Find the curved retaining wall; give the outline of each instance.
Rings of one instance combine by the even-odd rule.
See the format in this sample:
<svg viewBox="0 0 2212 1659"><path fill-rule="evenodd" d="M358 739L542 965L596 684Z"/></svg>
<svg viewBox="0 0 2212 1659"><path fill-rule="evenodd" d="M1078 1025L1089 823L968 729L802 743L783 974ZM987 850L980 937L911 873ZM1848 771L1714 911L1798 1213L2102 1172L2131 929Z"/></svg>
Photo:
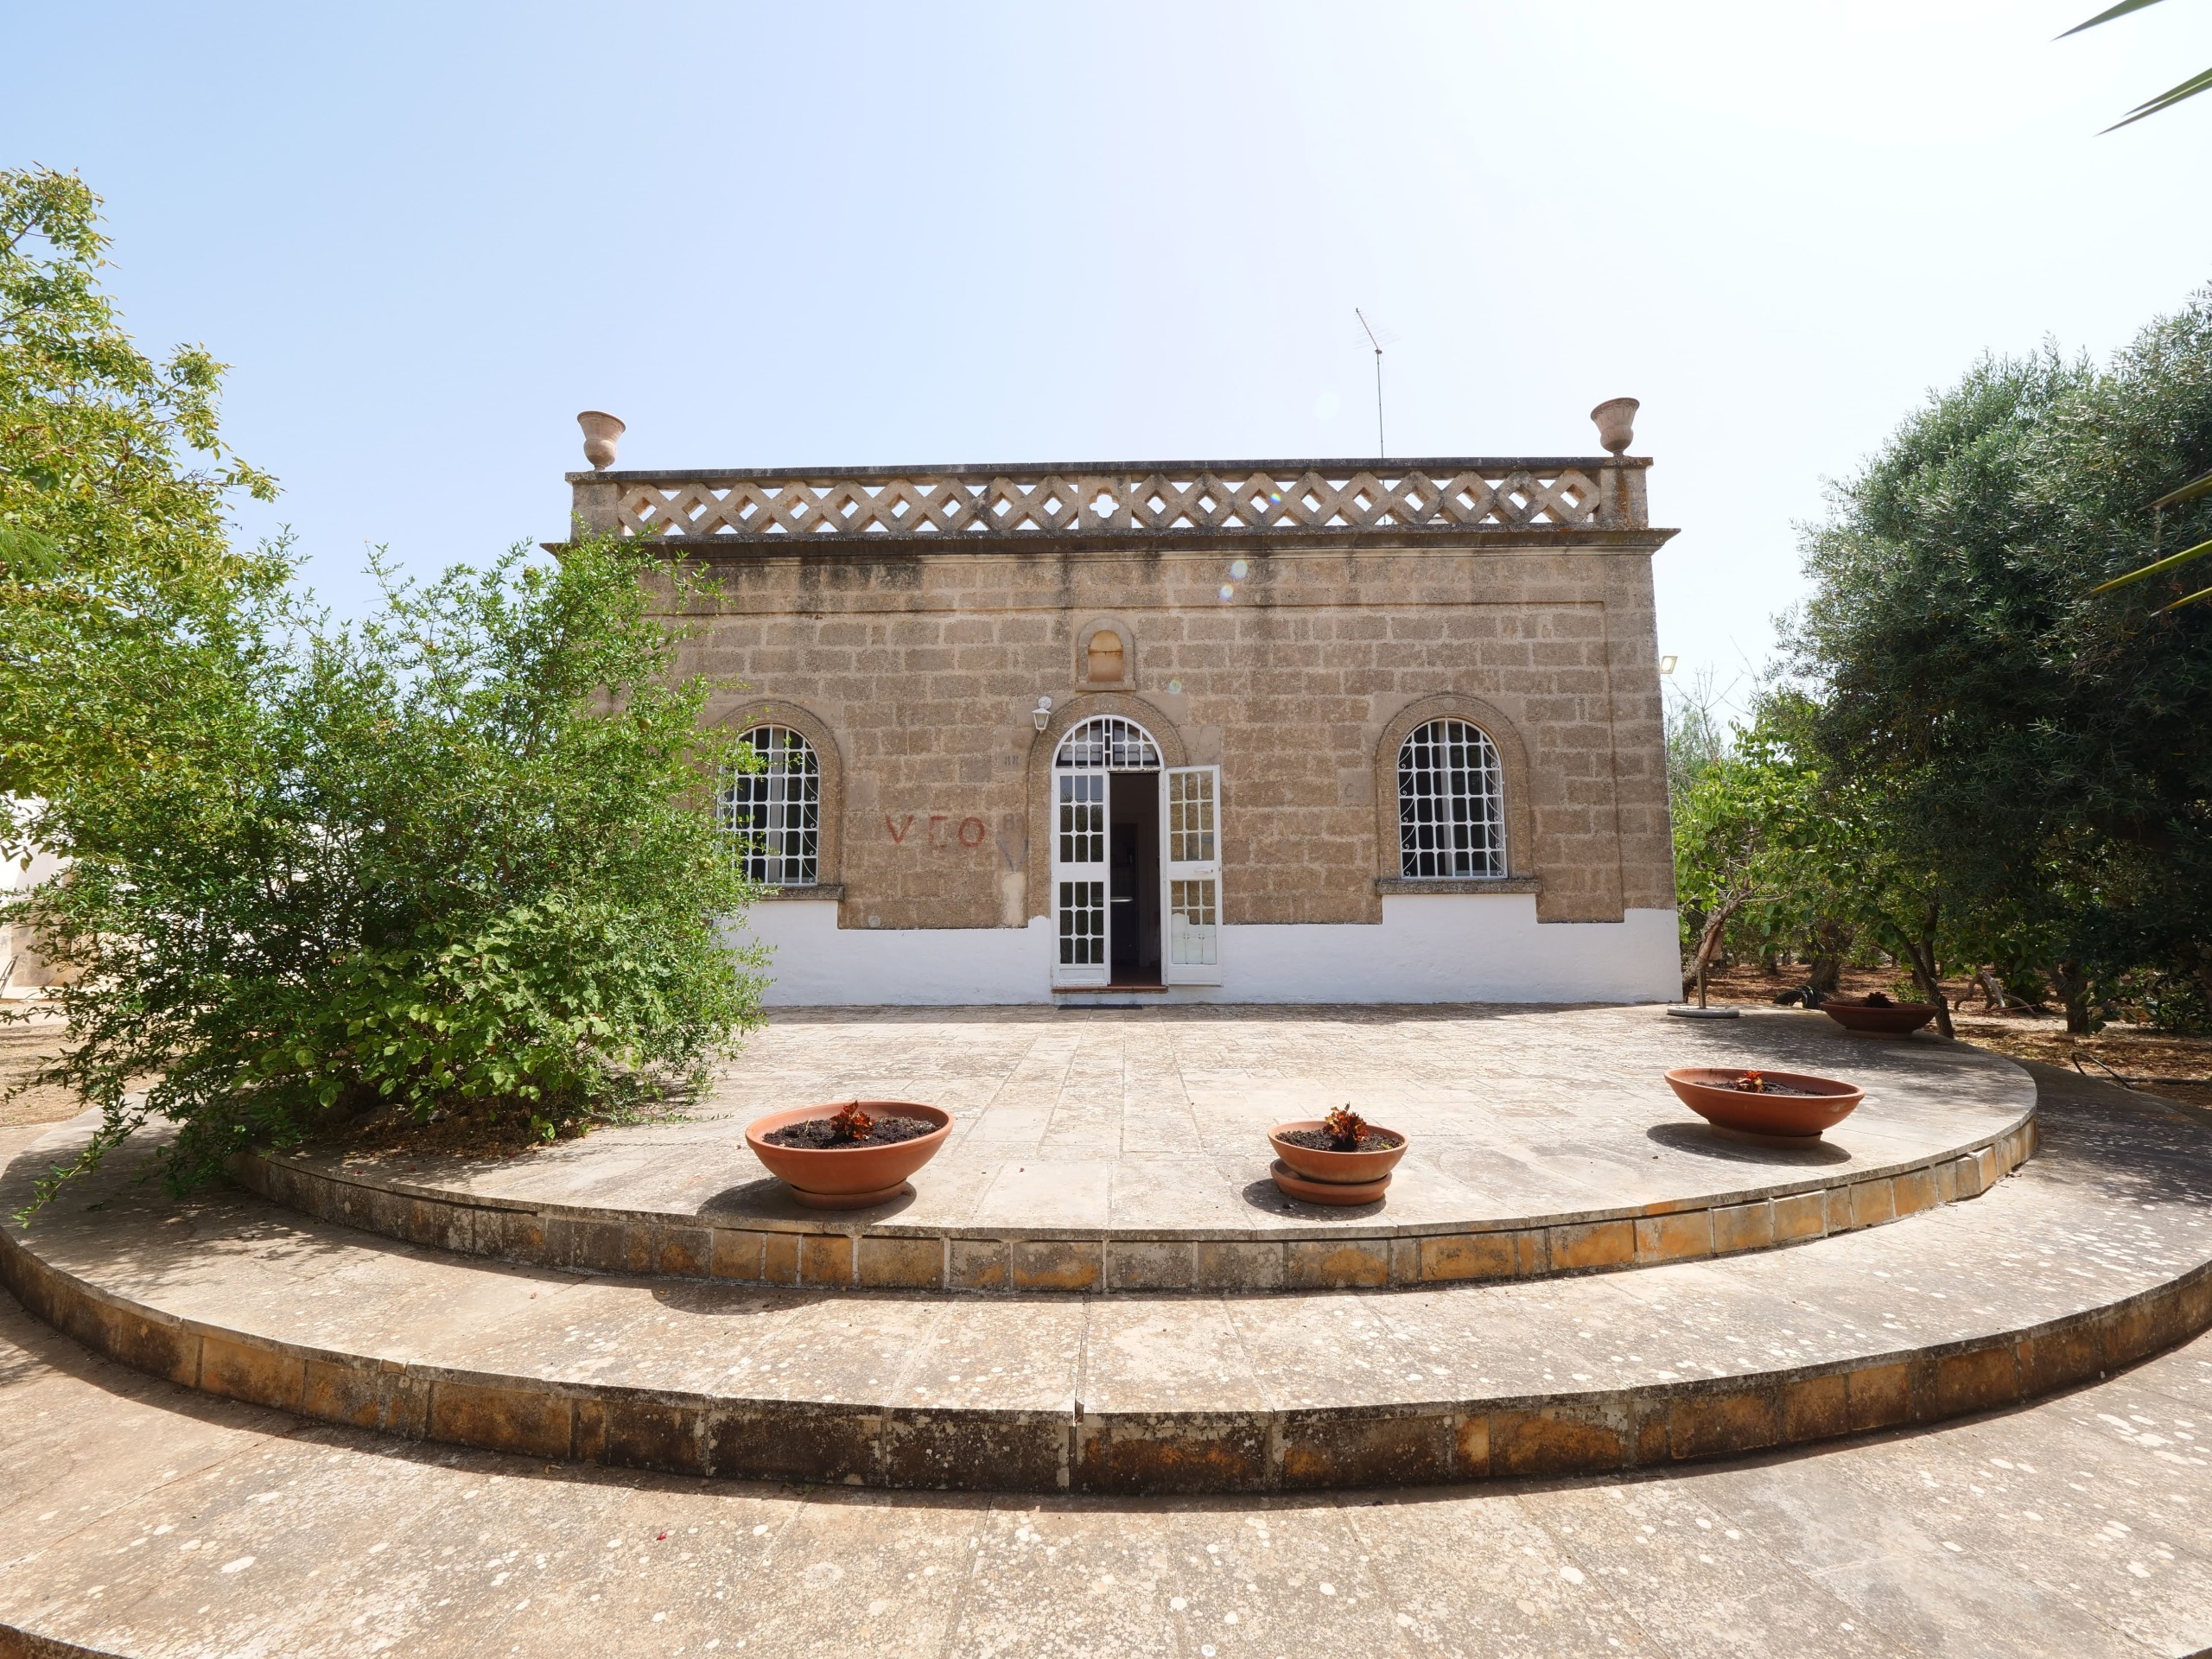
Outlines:
<svg viewBox="0 0 2212 1659"><path fill-rule="evenodd" d="M346 1173L298 1158L255 1155L233 1160L233 1177L262 1197L316 1217L428 1247L562 1270L841 1289L911 1289L981 1293L1249 1292L1421 1286L1555 1276L1737 1254L1834 1236L1979 1196L2033 1156L2039 1135L2033 1105L2006 1128L1932 1156L1853 1170L1847 1179L1773 1182L1649 1205L1460 1224L1326 1223L1269 1237L1192 1229L923 1228L818 1217L731 1225L709 1217L512 1200Z"/></svg>
<svg viewBox="0 0 2212 1659"><path fill-rule="evenodd" d="M342 1351L175 1317L55 1269L11 1236L0 1248L0 1277L32 1313L99 1352L187 1386L340 1424L518 1454L685 1474L899 1487L1152 1494L1307 1490L1615 1471L1812 1442L1867 1430L1925 1423L2008 1405L2106 1374L2157 1352L2212 1325L2212 1261L2113 1303L1955 1341L1831 1363L1625 1389L1403 1405L1351 1403L1313 1408L1136 1412L948 1408L839 1404L601 1385Z"/></svg>

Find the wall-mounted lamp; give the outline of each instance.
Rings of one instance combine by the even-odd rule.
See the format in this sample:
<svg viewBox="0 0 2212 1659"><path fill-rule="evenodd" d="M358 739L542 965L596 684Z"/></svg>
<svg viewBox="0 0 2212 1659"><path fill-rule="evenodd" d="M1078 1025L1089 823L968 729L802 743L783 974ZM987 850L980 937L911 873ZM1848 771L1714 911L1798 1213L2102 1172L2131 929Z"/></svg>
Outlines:
<svg viewBox="0 0 2212 1659"><path fill-rule="evenodd" d="M1053 706L1052 700L1048 694L1039 697L1033 712L1033 719L1035 728L1040 734L1046 730L1051 720Z"/></svg>
<svg viewBox="0 0 2212 1659"><path fill-rule="evenodd" d="M1675 669L1677 659L1675 656L1667 655L1661 658L1659 663L1659 673L1662 676L1671 676Z"/></svg>

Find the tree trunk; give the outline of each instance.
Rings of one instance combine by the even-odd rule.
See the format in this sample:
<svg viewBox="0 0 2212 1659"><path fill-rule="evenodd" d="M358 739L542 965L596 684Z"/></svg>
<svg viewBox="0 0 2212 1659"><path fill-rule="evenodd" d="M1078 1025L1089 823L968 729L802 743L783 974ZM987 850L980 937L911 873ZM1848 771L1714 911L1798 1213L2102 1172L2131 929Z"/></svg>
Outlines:
<svg viewBox="0 0 2212 1659"><path fill-rule="evenodd" d="M2065 1008L2067 1032L2073 1035L2088 1035L2093 1030L2088 1003L2089 980L2079 959L2065 958L2056 964L2052 976Z"/></svg>
<svg viewBox="0 0 2212 1659"><path fill-rule="evenodd" d="M1842 969L1853 941L1851 930L1831 918L1823 918L1815 927L1808 939L1809 982L1812 989L1823 998L1834 995L1839 989Z"/></svg>
<svg viewBox="0 0 2212 1659"><path fill-rule="evenodd" d="M1919 936L1907 943L1912 976L1924 999L1936 1008L1936 1023L1939 1034L1948 1039L1955 1036L1948 1005L1939 983L1936 942L1941 907L1931 902L1923 912Z"/></svg>
<svg viewBox="0 0 2212 1659"><path fill-rule="evenodd" d="M1708 916L1693 960L1684 975L1682 995L1686 1001L1694 994L1700 976L1707 968L1717 952L1721 936L1728 922L1748 899L1748 893L1726 897Z"/></svg>

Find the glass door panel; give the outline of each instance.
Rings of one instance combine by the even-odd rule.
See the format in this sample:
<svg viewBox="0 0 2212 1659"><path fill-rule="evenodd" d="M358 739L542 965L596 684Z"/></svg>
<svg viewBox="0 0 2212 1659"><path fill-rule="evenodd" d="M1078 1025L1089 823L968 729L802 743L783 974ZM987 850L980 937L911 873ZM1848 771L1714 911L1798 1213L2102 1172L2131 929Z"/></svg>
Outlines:
<svg viewBox="0 0 2212 1659"><path fill-rule="evenodd" d="M1055 772L1052 874L1057 937L1053 982L1062 985L1105 984L1109 982L1110 955L1108 931L1108 772Z"/></svg>
<svg viewBox="0 0 2212 1659"><path fill-rule="evenodd" d="M1166 920L1162 977L1166 983L1220 984L1220 880L1219 767L1198 766L1167 769L1163 774L1161 804L1163 912Z"/></svg>

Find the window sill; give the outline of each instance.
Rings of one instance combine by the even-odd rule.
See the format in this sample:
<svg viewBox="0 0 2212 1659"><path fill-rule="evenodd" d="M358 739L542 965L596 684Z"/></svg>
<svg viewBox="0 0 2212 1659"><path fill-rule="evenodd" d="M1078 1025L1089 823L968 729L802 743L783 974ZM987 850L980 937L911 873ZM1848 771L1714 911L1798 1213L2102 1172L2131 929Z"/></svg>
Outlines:
<svg viewBox="0 0 2212 1659"><path fill-rule="evenodd" d="M771 886L761 887L760 896L763 900L811 900L842 901L844 893L842 883L818 883L811 885Z"/></svg>
<svg viewBox="0 0 2212 1659"><path fill-rule="evenodd" d="M1498 878L1377 878L1375 884L1377 893L1385 896L1479 893L1532 894L1541 892L1540 879L1534 876L1509 876Z"/></svg>

